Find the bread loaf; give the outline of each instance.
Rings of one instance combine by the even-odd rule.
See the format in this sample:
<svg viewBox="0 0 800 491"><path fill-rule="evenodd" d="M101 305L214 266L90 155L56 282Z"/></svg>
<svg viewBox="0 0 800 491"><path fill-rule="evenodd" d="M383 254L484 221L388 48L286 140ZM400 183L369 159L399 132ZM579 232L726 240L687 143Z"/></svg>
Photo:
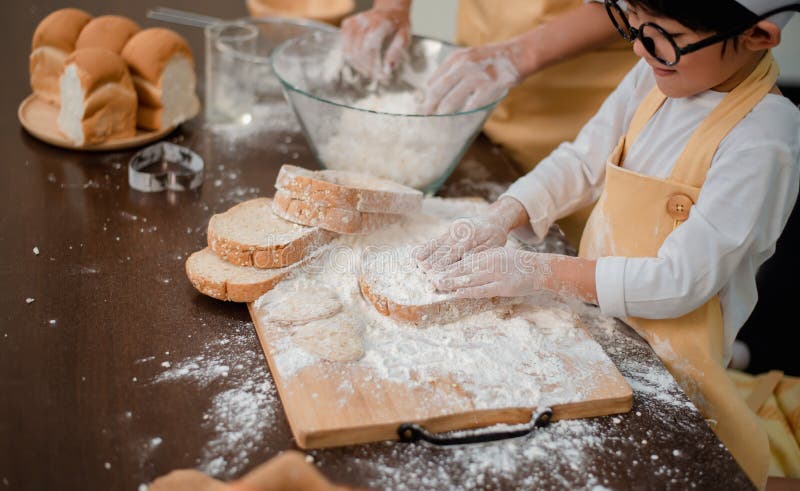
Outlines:
<svg viewBox="0 0 800 491"><path fill-rule="evenodd" d="M272 211L272 200L268 198L257 198L238 204L224 213L216 214L210 219L207 236L209 248L222 259L239 266L250 266L258 268L280 268L298 262L318 247L331 241L335 235L322 229L295 224L274 215Z"/></svg>
<svg viewBox="0 0 800 491"><path fill-rule="evenodd" d="M121 53L123 48L132 37L141 30L138 24L125 17L113 15L106 15L97 17L88 22L81 31L75 44L75 50L95 47L104 48L119 54Z"/></svg>
<svg viewBox="0 0 800 491"><path fill-rule="evenodd" d="M125 62L117 53L101 48L87 48L74 52L66 58L63 71L59 80L61 105L58 118L58 129L75 145L90 145L109 140L135 136L136 129L137 96Z"/></svg>
<svg viewBox="0 0 800 491"><path fill-rule="evenodd" d="M29 70L31 87L34 93L42 99L56 105L60 103L60 95L59 78L64 66L66 58L75 50L76 42L84 26L88 24L93 17L86 12L72 7L53 11L41 21L34 32L31 52L29 60Z"/></svg>
<svg viewBox="0 0 800 491"><path fill-rule="evenodd" d="M196 80L194 70L194 60L189 46L183 38L173 31L162 28L150 28L139 32L131 38L122 50L122 55L130 69L139 99L137 122L140 127L151 130L159 130L173 127L193 117L199 110L199 101L195 93Z"/></svg>

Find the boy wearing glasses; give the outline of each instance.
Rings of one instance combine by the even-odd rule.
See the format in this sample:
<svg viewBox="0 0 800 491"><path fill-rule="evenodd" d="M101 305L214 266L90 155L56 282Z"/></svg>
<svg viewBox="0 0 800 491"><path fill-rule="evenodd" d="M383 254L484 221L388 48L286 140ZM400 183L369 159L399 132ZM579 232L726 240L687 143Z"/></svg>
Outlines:
<svg viewBox="0 0 800 491"><path fill-rule="evenodd" d="M769 50L780 42L780 30L800 4L783 0L628 0L624 9L614 0L605 0L609 17L622 36L633 43L634 52L642 58L572 143L564 143L515 184L483 215L454 224L449 233L425 245L417 256L422 267L433 272L435 286L463 297L523 296L544 289L571 294L599 306L604 314L622 318L647 340L755 484L763 489L769 464L769 448L765 432L725 372L734 338L757 302L755 272L772 253L797 198L800 175L800 111L776 89L778 68ZM522 239L543 239L553 221L593 202L594 208L584 231L578 258L527 252L503 247L511 229Z"/></svg>

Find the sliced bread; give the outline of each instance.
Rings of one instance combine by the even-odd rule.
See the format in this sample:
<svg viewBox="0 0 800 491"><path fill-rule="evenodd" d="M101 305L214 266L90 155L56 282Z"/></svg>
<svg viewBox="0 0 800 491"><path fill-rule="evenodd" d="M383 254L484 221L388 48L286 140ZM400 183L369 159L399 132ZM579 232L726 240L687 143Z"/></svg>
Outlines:
<svg viewBox="0 0 800 491"><path fill-rule="evenodd" d="M259 268L282 268L300 261L319 247L331 241L335 235L316 227L309 227L286 221L272 213L272 198L256 198L239 204L223 213L213 215L210 220L207 233L209 248L220 258L235 265Z"/></svg>
<svg viewBox="0 0 800 491"><path fill-rule="evenodd" d="M294 198L313 202L323 206L348 209L364 212L403 214L410 214L418 212L422 206L423 193L415 189L386 179L353 172L330 170L314 171L286 164L281 167L275 185L277 189L286 191Z"/></svg>
<svg viewBox="0 0 800 491"><path fill-rule="evenodd" d="M352 209L324 206L312 201L293 198L286 190L277 190L273 199L273 212L278 216L286 220L303 225L322 228L326 230L343 234L364 234L377 231L399 221L404 216L399 214L377 213L360 212Z"/></svg>
<svg viewBox="0 0 800 491"><path fill-rule="evenodd" d="M205 248L191 255L186 262L186 273L193 286L199 291L204 294L220 300L239 302L252 302L271 289L297 267L305 262L278 269L261 269L234 265L221 259L209 248Z"/></svg>
<svg viewBox="0 0 800 491"><path fill-rule="evenodd" d="M498 298L470 299L458 298L453 295L438 292L413 258L413 247L406 246L390 249L385 249L363 257L359 279L359 284L362 295L379 313L401 322L414 324L419 327L452 322L464 317L500 307L509 307L514 304L514 299Z"/></svg>

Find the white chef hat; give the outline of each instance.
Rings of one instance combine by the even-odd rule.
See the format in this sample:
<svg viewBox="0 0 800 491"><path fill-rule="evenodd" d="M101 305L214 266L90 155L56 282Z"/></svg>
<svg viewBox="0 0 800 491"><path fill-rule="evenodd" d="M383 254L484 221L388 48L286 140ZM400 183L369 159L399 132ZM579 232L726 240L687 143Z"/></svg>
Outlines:
<svg viewBox="0 0 800 491"><path fill-rule="evenodd" d="M755 14L760 16L770 11L798 3L797 1L785 0L735 0L740 4ZM783 28L794 15L794 11L787 11L775 15L768 18L769 21L775 23L778 27Z"/></svg>

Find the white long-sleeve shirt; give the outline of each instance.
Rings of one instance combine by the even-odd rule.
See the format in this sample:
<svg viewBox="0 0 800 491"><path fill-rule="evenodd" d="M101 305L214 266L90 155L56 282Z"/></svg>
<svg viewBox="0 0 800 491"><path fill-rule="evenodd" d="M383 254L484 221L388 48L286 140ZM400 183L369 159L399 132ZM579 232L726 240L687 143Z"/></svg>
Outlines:
<svg viewBox="0 0 800 491"><path fill-rule="evenodd" d="M756 273L761 264L771 256L797 197L800 180L800 111L785 97L770 93L724 138L715 155L696 204L691 209L689 218L667 237L654 258L606 257L597 260L596 281L599 307L604 314L617 317L674 318L690 312L719 293L723 313L726 362L736 335L757 302ZM602 191L608 157L620 138L626 131L639 104L656 83L650 67L642 60L629 73L596 114L583 128L574 142L563 143L529 173L513 184L505 194L521 201L530 218L530 225L514 231L521 240L540 241L554 221L595 202ZM666 179L693 131L726 94L712 91L686 98L668 99L647 124L629 149L624 165L627 169L650 176Z"/></svg>

